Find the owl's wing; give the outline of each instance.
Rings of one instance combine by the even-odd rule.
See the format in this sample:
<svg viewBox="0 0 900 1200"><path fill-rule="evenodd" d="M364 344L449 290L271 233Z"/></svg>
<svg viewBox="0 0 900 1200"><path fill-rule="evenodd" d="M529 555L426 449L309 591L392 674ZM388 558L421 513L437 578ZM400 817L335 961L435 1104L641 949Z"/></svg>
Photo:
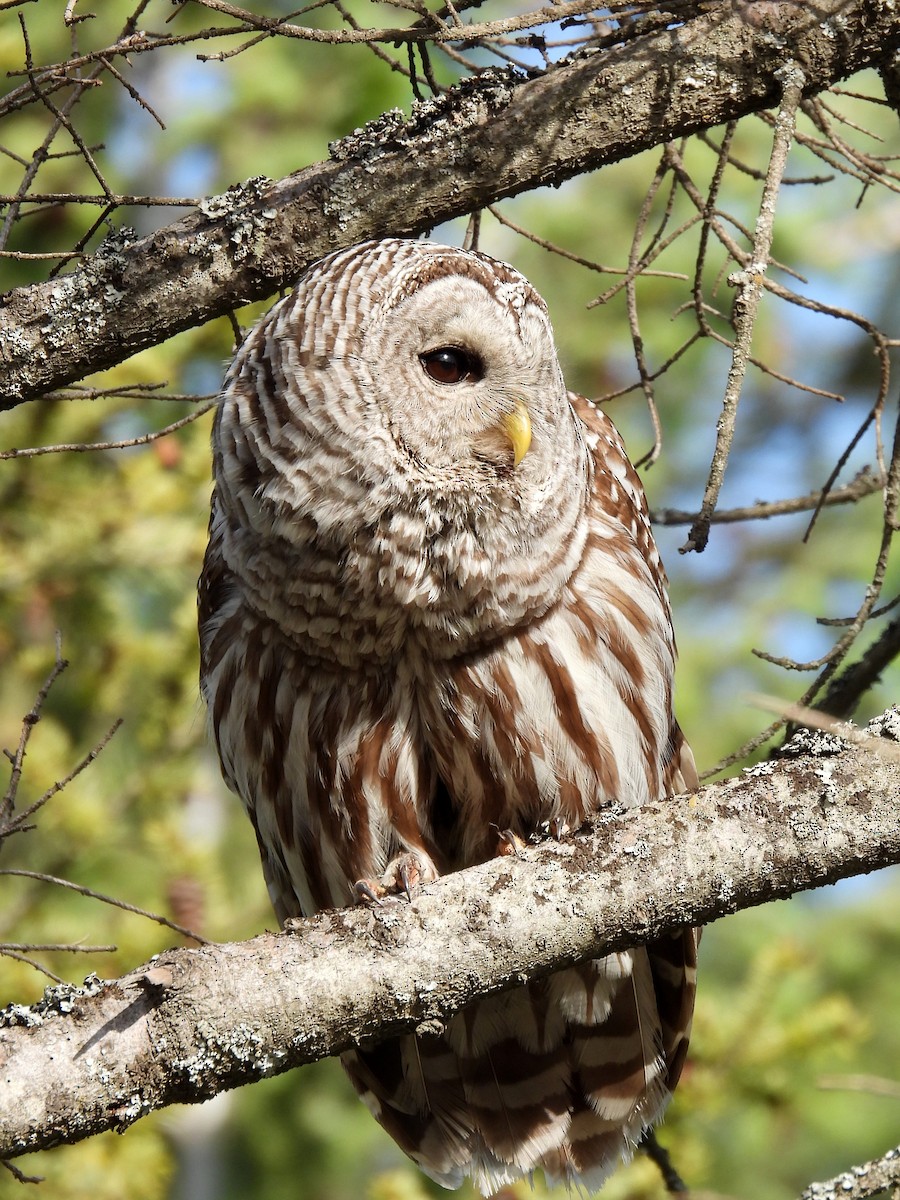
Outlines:
<svg viewBox="0 0 900 1200"><path fill-rule="evenodd" d="M675 649L665 571L653 536L646 496L640 478L630 460L620 434L610 419L586 398L576 393L569 393L570 402L583 428L584 436L592 457L594 474L590 505L593 522L606 526L609 516L614 517L629 534L646 570L652 579L659 597L660 613L666 618L673 657ZM696 790L699 786L699 778L692 752L676 720L672 715L670 735L663 752L664 772L663 795L677 795Z"/></svg>
<svg viewBox="0 0 900 1200"><path fill-rule="evenodd" d="M268 891L279 921L353 903L355 881L377 879L396 856L413 851L426 878L433 878L445 864L422 813L437 789L420 726L410 679L335 669L301 652L273 621L249 604L225 559L222 516L214 498L209 542L199 586L201 685L224 779L243 802L255 829Z"/></svg>
<svg viewBox="0 0 900 1200"><path fill-rule="evenodd" d="M618 432L610 419L582 396L570 392L570 402L583 427L585 439L592 454L594 475L591 504L593 513L605 519L611 512L629 530L657 587L662 607L672 628L666 577L653 537L644 489ZM644 948L654 987L669 1089L673 1089L680 1075L687 1050L695 996L697 951L701 930L687 929ZM679 795L697 790L700 784L693 754L675 717L671 714L669 734L662 752L662 796Z"/></svg>

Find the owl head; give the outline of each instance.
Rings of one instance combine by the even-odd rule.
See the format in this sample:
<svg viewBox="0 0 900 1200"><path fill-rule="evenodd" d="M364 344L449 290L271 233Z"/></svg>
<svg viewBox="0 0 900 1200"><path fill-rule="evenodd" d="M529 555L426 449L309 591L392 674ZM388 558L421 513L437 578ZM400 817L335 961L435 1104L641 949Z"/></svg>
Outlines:
<svg viewBox="0 0 900 1200"><path fill-rule="evenodd" d="M388 240L365 243L322 259L302 277L293 293L274 307L251 332L229 371L217 435L224 444L233 442L244 480L256 484L260 499L301 512L313 508L305 464L319 456L340 474L351 474L379 495L393 483L403 483L416 492L485 502L507 493L525 504L557 481L561 459L570 473L576 432L545 304L526 279L509 266L480 253L419 241ZM252 460L259 469L257 481L248 469ZM285 468L276 478L273 463Z"/></svg>
<svg viewBox="0 0 900 1200"><path fill-rule="evenodd" d="M556 441L568 408L546 307L531 285L510 267L482 255L424 243L390 243L395 249L390 269L377 278L378 287L367 320L360 325L356 367L372 402L370 414L410 457L412 472L443 490L490 490L534 452L528 468L543 460Z"/></svg>
<svg viewBox="0 0 900 1200"><path fill-rule="evenodd" d="M254 537L276 538L300 553L314 545L316 555L338 554L347 577L394 594L411 607L470 606L474 559L479 577L507 570L515 559L540 570L542 557L559 557L560 536L568 534L585 502L590 461L569 403L544 302L519 272L482 254L420 241L387 240L363 243L317 262L248 335L228 374L214 439L219 500Z"/></svg>

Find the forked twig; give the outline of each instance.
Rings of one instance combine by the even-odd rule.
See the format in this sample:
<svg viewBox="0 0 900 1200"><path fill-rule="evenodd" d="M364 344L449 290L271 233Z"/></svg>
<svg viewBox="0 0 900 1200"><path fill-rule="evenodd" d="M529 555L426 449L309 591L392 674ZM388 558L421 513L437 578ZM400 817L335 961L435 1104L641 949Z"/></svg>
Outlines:
<svg viewBox="0 0 900 1200"><path fill-rule="evenodd" d="M38 693L32 708L23 718L19 740L15 753L4 749L4 753L12 765L9 784L0 805L0 840L8 833L14 820L13 816L18 789L20 784L26 751L34 728L41 719L42 710L52 686L68 666L68 661L62 658L61 649L61 636L57 631L54 666Z"/></svg>
<svg viewBox="0 0 900 1200"><path fill-rule="evenodd" d="M712 514L717 506L733 438L738 405L748 362L754 326L763 290L762 279L769 266L777 198L793 139L797 111L802 98L805 75L796 63L788 63L780 71L783 87L782 101L776 119L772 150L761 201L750 263L728 279L739 288L733 306L735 338L721 414L718 422L716 443L700 513L681 549L682 553L692 551L703 552L708 542Z"/></svg>

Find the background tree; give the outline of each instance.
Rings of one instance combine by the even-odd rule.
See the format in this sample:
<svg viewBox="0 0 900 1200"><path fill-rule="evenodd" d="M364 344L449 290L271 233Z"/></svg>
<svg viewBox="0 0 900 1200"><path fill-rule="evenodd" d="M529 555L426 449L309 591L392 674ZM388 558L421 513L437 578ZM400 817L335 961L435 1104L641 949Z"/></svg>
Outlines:
<svg viewBox="0 0 900 1200"><path fill-rule="evenodd" d="M71 665L49 689L8 805L2 868L53 875L145 907L209 938L234 940L272 924L250 829L218 782L197 697L194 598L209 499L208 410L235 339L311 257L364 236L427 231L513 261L549 300L570 385L607 402L644 474L672 584L681 651L679 711L702 766L711 770L781 736L741 696L756 689L864 719L896 698L897 568L889 553L896 516L892 352L897 334L897 18L876 2L560 4L536 13L479 5L255 4L252 13L215 0L177 3L0 2L0 60L10 86L0 105L3 282L12 291L0 312L2 544L0 742L15 754L23 721L53 665L56 630ZM898 1140L897 878L729 918L706 933L692 1065L662 1135L692 1187L777 1200ZM23 1164L60 1197L120 1196L137 1177L146 1196L420 1196L434 1192L370 1121L331 1062L224 1097L211 1108L152 1116L119 1140L110 1134ZM2 878L0 997L29 1002L43 988L33 963L57 976L118 975L172 942L172 930L34 877ZM19 827L13 824L123 718L95 763ZM608 1196L660 1193L659 1175L642 1160L608 1184ZM38 947L116 944L109 954Z"/></svg>

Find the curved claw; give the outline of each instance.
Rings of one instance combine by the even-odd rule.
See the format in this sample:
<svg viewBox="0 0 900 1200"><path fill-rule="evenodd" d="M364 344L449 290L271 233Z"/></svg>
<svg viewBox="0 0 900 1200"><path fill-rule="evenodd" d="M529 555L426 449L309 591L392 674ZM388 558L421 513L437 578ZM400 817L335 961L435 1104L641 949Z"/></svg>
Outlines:
<svg viewBox="0 0 900 1200"><path fill-rule="evenodd" d="M495 852L496 856L518 856L521 850L525 848L526 843L520 836L510 829L498 829L497 834L497 844Z"/></svg>
<svg viewBox="0 0 900 1200"><path fill-rule="evenodd" d="M352 888L357 902L363 902L381 905L381 897L386 894L384 889L379 882L373 880L361 879L356 881Z"/></svg>
<svg viewBox="0 0 900 1200"><path fill-rule="evenodd" d="M353 889L358 901L379 904L385 896L404 894L411 902L419 892L422 886L438 878L438 872L431 859L423 851L406 851L396 856L388 865L380 880L360 879L354 884Z"/></svg>

